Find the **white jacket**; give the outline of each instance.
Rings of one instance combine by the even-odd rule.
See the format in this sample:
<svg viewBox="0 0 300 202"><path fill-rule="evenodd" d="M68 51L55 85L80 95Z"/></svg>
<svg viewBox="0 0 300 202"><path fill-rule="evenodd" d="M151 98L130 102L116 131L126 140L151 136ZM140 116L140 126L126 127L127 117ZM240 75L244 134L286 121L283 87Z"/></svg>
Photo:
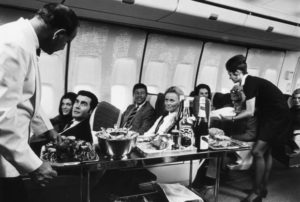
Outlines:
<svg viewBox="0 0 300 202"><path fill-rule="evenodd" d="M39 48L39 44L37 36L32 26L28 20L22 18L17 21L0 26L0 177L14 177L20 174L31 172L38 168L43 162L36 156L29 146L30 130L33 129L35 134L40 134L52 128L51 123L39 109L40 101L40 79L38 67L38 58L35 51Z"/></svg>

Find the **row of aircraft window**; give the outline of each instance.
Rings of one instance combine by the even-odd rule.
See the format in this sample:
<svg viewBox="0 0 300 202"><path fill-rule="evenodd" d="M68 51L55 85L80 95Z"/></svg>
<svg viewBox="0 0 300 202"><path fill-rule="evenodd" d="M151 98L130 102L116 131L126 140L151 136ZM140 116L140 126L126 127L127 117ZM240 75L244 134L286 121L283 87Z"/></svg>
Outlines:
<svg viewBox="0 0 300 202"><path fill-rule="evenodd" d="M140 82L145 83L148 87L149 92L155 94L161 92L173 85L179 86L188 95L197 84L202 83L208 84L214 92L229 92L233 84L229 79L225 67L225 62L231 57L237 54L247 55L248 70L250 74L268 79L280 88L285 93L291 93L293 89L300 87L300 73L295 72L300 52L289 52L259 49L209 42L204 43L200 40L163 34L149 33L143 30L97 22L82 21L77 37L72 41L68 54L66 50L61 51L50 56L43 53L39 59L42 82L42 105L46 113L52 116L56 115L59 101L65 90L69 91L88 90L94 92L100 100L108 101L122 110L132 102L132 88L135 83ZM24 15L16 10L0 8L0 23L2 24ZM68 68L65 67L68 58ZM67 81L67 89L64 88Z"/></svg>

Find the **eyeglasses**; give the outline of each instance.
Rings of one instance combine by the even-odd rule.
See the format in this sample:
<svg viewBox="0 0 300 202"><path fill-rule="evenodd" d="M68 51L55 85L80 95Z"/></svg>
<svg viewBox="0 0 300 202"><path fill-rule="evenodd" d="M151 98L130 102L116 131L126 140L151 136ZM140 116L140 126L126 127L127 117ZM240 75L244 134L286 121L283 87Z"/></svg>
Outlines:
<svg viewBox="0 0 300 202"><path fill-rule="evenodd" d="M293 100L300 100L300 97L292 97Z"/></svg>

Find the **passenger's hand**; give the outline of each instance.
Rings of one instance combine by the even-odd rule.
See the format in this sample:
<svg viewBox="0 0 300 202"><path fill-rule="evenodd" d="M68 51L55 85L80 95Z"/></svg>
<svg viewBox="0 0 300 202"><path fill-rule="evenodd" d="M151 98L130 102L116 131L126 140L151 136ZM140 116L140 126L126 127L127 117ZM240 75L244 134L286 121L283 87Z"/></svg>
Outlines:
<svg viewBox="0 0 300 202"><path fill-rule="evenodd" d="M53 169L52 168L49 162L43 162L43 163L39 168L32 172L30 174L31 179L39 185L43 187L45 187L53 178L57 176L57 172Z"/></svg>
<svg viewBox="0 0 300 202"><path fill-rule="evenodd" d="M53 129L48 131L47 130L47 135L49 139L53 141L55 143L61 143L61 135L58 133Z"/></svg>

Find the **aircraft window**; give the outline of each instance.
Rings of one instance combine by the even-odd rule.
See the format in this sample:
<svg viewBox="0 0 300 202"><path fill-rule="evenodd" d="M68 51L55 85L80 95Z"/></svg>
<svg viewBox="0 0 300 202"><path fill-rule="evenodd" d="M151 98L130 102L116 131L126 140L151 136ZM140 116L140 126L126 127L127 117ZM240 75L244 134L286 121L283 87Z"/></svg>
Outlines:
<svg viewBox="0 0 300 202"><path fill-rule="evenodd" d="M164 92L167 87L167 83L168 71L169 67L167 63L162 62L158 61L149 61L148 65L145 68L145 78L143 81L147 86L151 86L155 87L153 88L150 87L148 91L153 94L158 93L160 93L156 91L159 91L161 88L161 92Z"/></svg>
<svg viewBox="0 0 300 202"><path fill-rule="evenodd" d="M258 76L266 79L270 81L274 84L277 85L280 70L281 70L284 58L284 52L268 50L260 49L249 49L247 60L248 69L249 68L254 67L259 70L259 74Z"/></svg>
<svg viewBox="0 0 300 202"><path fill-rule="evenodd" d="M132 104L132 88L127 87L129 86L119 85L113 85L111 88L111 101L110 103L121 110L121 111L125 111L127 107L131 102Z"/></svg>
<svg viewBox="0 0 300 202"><path fill-rule="evenodd" d="M199 72L197 79L197 84L204 83L210 86L212 92L220 92L227 93L231 89L234 84L229 78L228 74L226 70L225 65L228 59L235 55L240 54L246 55L246 48L237 46L228 45L209 42L205 44L201 60Z"/></svg>
<svg viewBox="0 0 300 202"><path fill-rule="evenodd" d="M115 61L113 65L112 78L111 99L111 103L115 106L119 108L121 110L125 110L128 105L132 103L132 89L134 85L136 82L137 71L138 69L136 60L132 58L120 58Z"/></svg>
<svg viewBox="0 0 300 202"><path fill-rule="evenodd" d="M200 83L203 83L209 85L211 89L216 89L218 78L218 68L217 66L213 66L207 65L208 66L204 66L200 71L200 74L198 76L198 80L202 82L198 82Z"/></svg>
<svg viewBox="0 0 300 202"><path fill-rule="evenodd" d="M189 90L190 86L194 85L193 84L192 79L190 78L194 78L194 69L192 65L190 64L178 64L176 67L173 79L173 84L179 87L183 90L186 95L189 95L190 91Z"/></svg>
<svg viewBox="0 0 300 202"><path fill-rule="evenodd" d="M44 84L43 83L42 88L41 105L44 112L50 117L56 117L54 116L58 115L58 112L59 100L57 105L56 101L55 96L56 98L55 91L51 85ZM47 96L44 96L45 95Z"/></svg>
<svg viewBox="0 0 300 202"><path fill-rule="evenodd" d="M59 102L61 97L64 93L65 67L66 53L66 49L55 53L51 55L49 55L43 52L42 51L38 61L39 65L39 69L41 77L42 87L42 100L41 105L45 112L49 117L53 117L58 115L58 110Z"/></svg>
<svg viewBox="0 0 300 202"><path fill-rule="evenodd" d="M194 75L196 74L197 66L199 60L201 49L203 43L201 41L183 38L164 35L156 34L150 34L148 40L145 56L143 67L144 67L142 75L142 82L146 84L149 88L149 92L152 93L164 92L169 86L177 85L183 89L187 95L188 95L193 88L194 80Z"/></svg>
<svg viewBox="0 0 300 202"><path fill-rule="evenodd" d="M300 88L300 78L298 78L296 82L295 88L293 89L297 89Z"/></svg>
<svg viewBox="0 0 300 202"><path fill-rule="evenodd" d="M80 90L86 90L91 91L97 95L98 90L100 90L95 87L100 87L99 78L101 78L101 60L100 56L99 58L88 56L79 56L75 59L74 64L74 70L72 70L73 74L69 75L69 80L73 81L68 85L72 88L72 91L77 92Z"/></svg>
<svg viewBox="0 0 300 202"><path fill-rule="evenodd" d="M259 76L259 68L257 67L253 68L248 68L247 71L248 69L248 74L254 76Z"/></svg>
<svg viewBox="0 0 300 202"><path fill-rule="evenodd" d="M292 84L292 93L295 89L300 88L300 57L298 56L297 62L296 64L294 76Z"/></svg>
<svg viewBox="0 0 300 202"><path fill-rule="evenodd" d="M80 90L84 90L92 92L95 94L95 90L94 89L91 85L87 84L82 84L74 86L74 89L73 87L72 92L78 93Z"/></svg>
<svg viewBox="0 0 300 202"><path fill-rule="evenodd" d="M277 76L277 71L272 69L267 69L265 72L264 76L262 77L270 81L274 84L278 83L277 82L278 74Z"/></svg>
<svg viewBox="0 0 300 202"><path fill-rule="evenodd" d="M99 100L116 103L119 101L122 95L115 92L124 92L127 90L119 90L129 88L130 90L129 96L132 97L132 93L131 91L134 84L138 83L143 52L146 36L146 31L108 24L82 21L76 37L72 42L70 50L69 83L69 89L73 89L76 86L88 85L94 89ZM124 100L125 105L129 105L130 101L129 99Z"/></svg>

